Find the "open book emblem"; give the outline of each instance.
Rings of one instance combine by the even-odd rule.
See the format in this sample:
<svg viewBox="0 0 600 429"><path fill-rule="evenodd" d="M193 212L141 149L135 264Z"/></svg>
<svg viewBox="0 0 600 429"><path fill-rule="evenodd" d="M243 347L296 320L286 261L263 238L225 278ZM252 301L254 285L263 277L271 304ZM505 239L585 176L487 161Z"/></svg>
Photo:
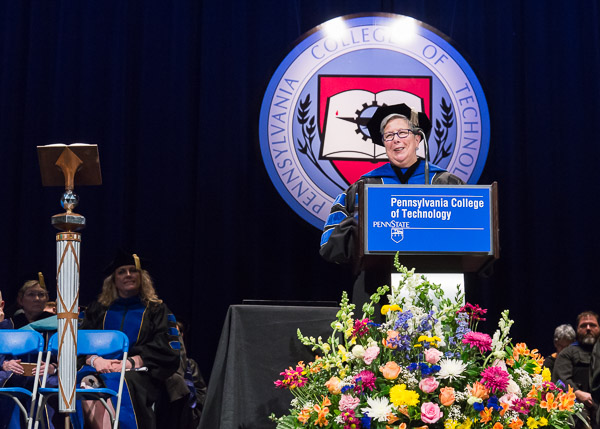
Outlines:
<svg viewBox="0 0 600 429"><path fill-rule="evenodd" d="M340 75L334 76L319 76L319 122L322 142L319 159L331 161L339 173L347 180L348 184L355 182L360 176L377 167L377 163L388 162L384 146L373 144L366 125L379 106L405 103L416 111L423 111L430 116L431 104L431 77L382 76L372 77L348 76Z"/></svg>

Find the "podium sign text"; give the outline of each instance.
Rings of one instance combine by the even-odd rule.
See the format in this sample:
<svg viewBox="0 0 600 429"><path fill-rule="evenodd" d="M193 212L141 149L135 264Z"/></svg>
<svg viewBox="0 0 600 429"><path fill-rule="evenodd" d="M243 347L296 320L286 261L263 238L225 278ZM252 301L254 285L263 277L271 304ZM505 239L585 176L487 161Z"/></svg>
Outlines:
<svg viewBox="0 0 600 429"><path fill-rule="evenodd" d="M493 224L492 187L471 185L455 186L395 185L365 185L364 189L366 205L364 209L363 226L364 234L364 254L394 253L399 252L409 254L493 254Z"/></svg>

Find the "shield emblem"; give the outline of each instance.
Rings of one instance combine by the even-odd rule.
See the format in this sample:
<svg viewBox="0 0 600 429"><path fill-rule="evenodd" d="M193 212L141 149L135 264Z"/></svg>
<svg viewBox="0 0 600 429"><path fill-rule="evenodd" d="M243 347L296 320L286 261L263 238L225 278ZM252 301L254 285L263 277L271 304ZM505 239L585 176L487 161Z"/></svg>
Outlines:
<svg viewBox="0 0 600 429"><path fill-rule="evenodd" d="M404 237L404 229L400 228L391 228L391 239L396 243L398 243L402 241Z"/></svg>
<svg viewBox="0 0 600 429"><path fill-rule="evenodd" d="M319 80L319 123L322 142L319 159L330 161L349 184L353 183L365 173L388 161L384 147L373 143L365 125L379 106L405 103L416 111L422 111L431 117L431 77L380 76L376 77L352 76L334 76L320 75Z"/></svg>

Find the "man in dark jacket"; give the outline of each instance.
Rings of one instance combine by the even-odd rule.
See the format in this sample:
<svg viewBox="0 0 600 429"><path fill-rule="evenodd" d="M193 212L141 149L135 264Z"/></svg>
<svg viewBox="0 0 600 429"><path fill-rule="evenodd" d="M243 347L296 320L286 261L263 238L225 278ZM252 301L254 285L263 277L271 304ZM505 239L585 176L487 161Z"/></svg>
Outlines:
<svg viewBox="0 0 600 429"><path fill-rule="evenodd" d="M589 422L591 417L591 424L593 428L597 428L594 417L597 409L597 404L592 398L590 386L590 370L592 351L597 340L600 335L600 328L598 316L595 312L590 311L586 311L578 315L577 320L577 342L562 350L558 355L554 366L553 377L553 381L559 380L572 387L578 401L584 404L584 413ZM583 428L586 426L578 419L575 428Z"/></svg>

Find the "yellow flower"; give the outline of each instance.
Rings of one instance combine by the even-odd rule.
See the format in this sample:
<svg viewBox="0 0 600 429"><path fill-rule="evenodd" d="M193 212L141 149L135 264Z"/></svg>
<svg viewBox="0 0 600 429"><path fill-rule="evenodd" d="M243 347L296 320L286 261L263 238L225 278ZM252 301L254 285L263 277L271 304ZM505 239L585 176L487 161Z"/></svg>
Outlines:
<svg viewBox="0 0 600 429"><path fill-rule="evenodd" d="M410 390L406 390L406 384L402 384L400 385L396 385L391 388L389 393L391 402L398 407L405 405L408 406L414 406L418 405L419 401L419 395L417 392Z"/></svg>
<svg viewBox="0 0 600 429"><path fill-rule="evenodd" d="M550 382L551 380L551 371L547 368L545 366L542 372L542 375L543 381Z"/></svg>
<svg viewBox="0 0 600 429"><path fill-rule="evenodd" d="M469 418L467 418L462 424L458 425L456 429L470 429L473 423L473 421Z"/></svg>
<svg viewBox="0 0 600 429"><path fill-rule="evenodd" d="M539 425L538 421L536 421L536 419L532 417L529 417L527 420L527 427L531 429L536 429Z"/></svg>
<svg viewBox="0 0 600 429"><path fill-rule="evenodd" d="M458 427L458 421L449 419L444 421L444 429L456 429L457 425Z"/></svg>
<svg viewBox="0 0 600 429"><path fill-rule="evenodd" d="M542 426L546 426L548 425L548 421L545 417L541 417L539 420L539 425Z"/></svg>
<svg viewBox="0 0 600 429"><path fill-rule="evenodd" d="M398 305L394 304L392 305L386 305L382 306L381 310L381 314L384 315L391 311L402 311L402 310Z"/></svg>

